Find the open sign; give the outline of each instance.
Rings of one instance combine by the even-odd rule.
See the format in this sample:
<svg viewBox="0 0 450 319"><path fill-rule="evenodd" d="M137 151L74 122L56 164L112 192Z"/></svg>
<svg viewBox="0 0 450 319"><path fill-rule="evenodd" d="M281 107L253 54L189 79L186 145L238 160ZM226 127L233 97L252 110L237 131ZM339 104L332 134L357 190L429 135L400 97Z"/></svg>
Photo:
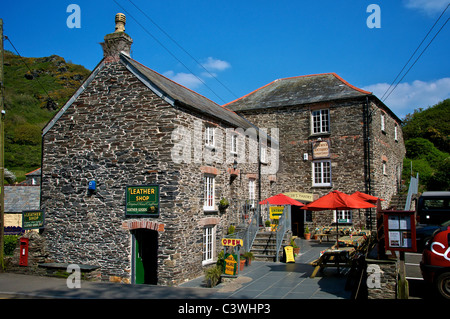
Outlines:
<svg viewBox="0 0 450 319"><path fill-rule="evenodd" d="M223 238L222 241L222 245L225 246L233 246L231 247L238 246L243 246L243 240L241 239Z"/></svg>

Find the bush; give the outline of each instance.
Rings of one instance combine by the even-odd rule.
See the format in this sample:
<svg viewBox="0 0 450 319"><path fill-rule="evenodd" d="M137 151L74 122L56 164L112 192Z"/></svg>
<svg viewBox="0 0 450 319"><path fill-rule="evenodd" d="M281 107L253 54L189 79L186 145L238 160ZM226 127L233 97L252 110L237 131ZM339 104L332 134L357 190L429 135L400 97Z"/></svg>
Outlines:
<svg viewBox="0 0 450 319"><path fill-rule="evenodd" d="M216 265L217 266L214 266L205 270L205 277L207 285L207 286L212 288L213 287L217 285L220 281L221 276L222 272L222 268Z"/></svg>
<svg viewBox="0 0 450 319"><path fill-rule="evenodd" d="M11 256L12 256L17 245L18 239L21 236L17 235L5 235L4 238L4 255Z"/></svg>

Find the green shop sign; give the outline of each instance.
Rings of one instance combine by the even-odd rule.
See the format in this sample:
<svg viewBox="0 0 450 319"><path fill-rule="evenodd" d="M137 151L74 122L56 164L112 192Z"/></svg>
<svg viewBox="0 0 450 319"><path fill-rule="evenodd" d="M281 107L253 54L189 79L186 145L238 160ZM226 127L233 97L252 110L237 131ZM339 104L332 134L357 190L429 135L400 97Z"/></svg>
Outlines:
<svg viewBox="0 0 450 319"><path fill-rule="evenodd" d="M159 185L139 185L135 186L126 186L126 216L144 216L159 217L159 197L160 199Z"/></svg>
<svg viewBox="0 0 450 319"><path fill-rule="evenodd" d="M40 210L36 210L34 211L23 211L22 214L22 228L25 229L37 229L44 228L44 212Z"/></svg>

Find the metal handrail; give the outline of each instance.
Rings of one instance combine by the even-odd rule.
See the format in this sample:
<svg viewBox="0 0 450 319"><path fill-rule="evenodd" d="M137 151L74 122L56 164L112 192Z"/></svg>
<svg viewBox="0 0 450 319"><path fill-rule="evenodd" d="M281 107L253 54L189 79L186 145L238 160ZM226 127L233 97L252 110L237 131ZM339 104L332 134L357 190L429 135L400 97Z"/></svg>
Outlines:
<svg viewBox="0 0 450 319"><path fill-rule="evenodd" d="M279 251L284 238L285 234L290 227L290 205L286 205L284 208L283 213L280 217L276 233L276 261L279 261Z"/></svg>
<svg viewBox="0 0 450 319"><path fill-rule="evenodd" d="M412 195L414 195L418 193L418 187L419 173L417 173L416 177L411 176L411 178L409 186L408 193L405 205L404 210L407 211L411 210L411 205Z"/></svg>
<svg viewBox="0 0 450 319"><path fill-rule="evenodd" d="M254 241L256 237L256 235L259 229L259 206L260 208L259 204L257 208L253 215L249 225L248 226L245 230L244 235L245 240L244 241L244 248L246 252L250 251Z"/></svg>
<svg viewBox="0 0 450 319"><path fill-rule="evenodd" d="M249 200L243 200L239 201L235 200L232 203L237 204L238 212L237 218L238 220L238 224L237 226L241 227L245 226L245 228L232 234L224 236L226 238L238 238L243 239L243 249L246 253L250 251L259 229L260 221L260 205L258 204L249 205ZM244 218L244 216L250 217L250 219Z"/></svg>

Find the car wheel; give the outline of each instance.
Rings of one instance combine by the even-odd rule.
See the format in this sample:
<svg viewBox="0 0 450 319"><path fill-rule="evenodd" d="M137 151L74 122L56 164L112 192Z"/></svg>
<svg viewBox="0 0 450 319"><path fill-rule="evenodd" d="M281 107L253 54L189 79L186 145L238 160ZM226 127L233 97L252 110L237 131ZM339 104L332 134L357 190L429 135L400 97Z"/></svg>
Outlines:
<svg viewBox="0 0 450 319"><path fill-rule="evenodd" d="M438 291L444 298L449 299L450 299L450 272L446 272L439 275L436 280L436 283Z"/></svg>

